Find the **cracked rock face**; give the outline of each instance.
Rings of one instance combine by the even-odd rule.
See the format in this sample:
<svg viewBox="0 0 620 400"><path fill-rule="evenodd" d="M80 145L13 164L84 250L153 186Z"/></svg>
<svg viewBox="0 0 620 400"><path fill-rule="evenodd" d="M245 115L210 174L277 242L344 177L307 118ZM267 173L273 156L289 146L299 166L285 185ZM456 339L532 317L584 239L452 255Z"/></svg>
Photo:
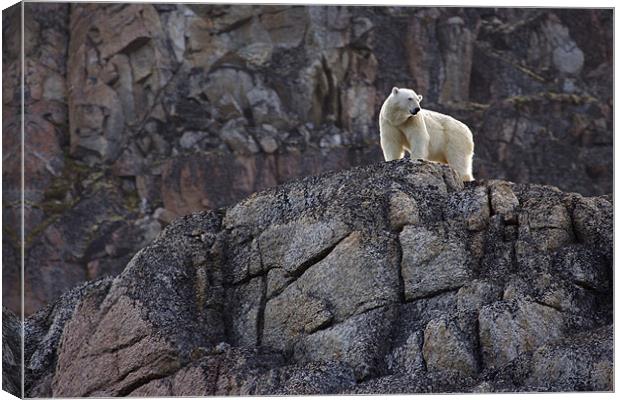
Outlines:
<svg viewBox="0 0 620 400"><path fill-rule="evenodd" d="M119 274L130 259L176 217L199 211L228 207L255 192L303 177L382 161L377 122L380 106L393 86L411 87L424 96L424 107L455 116L471 127L477 148L473 174L479 179L503 179L516 182L549 184L591 197L612 192L613 120L613 9L462 8L188 4L106 4L27 2L24 29L25 231L26 235L25 312L30 315L81 282ZM21 178L21 11L18 5L3 12L3 128L3 266L3 304L16 313L20 308L19 278ZM409 196L394 195L391 230L413 224L422 211ZM469 197L469 228L479 231L485 227L487 205ZM511 221L515 201L497 185L492 207ZM571 240L558 229L545 243L555 247ZM270 274L284 282L285 276L276 270ZM589 205L576 212L587 215Z"/></svg>
<svg viewBox="0 0 620 400"><path fill-rule="evenodd" d="M562 192L552 187L493 181L463 185L448 166L427 162L402 160L308 178L260 192L227 209L190 214L171 223L153 242L137 253L119 276L80 285L26 320L26 395L35 396L194 395L271 395L294 394L613 390L612 291L612 205L609 200ZM397 207L401 204L415 216L405 217Z"/></svg>

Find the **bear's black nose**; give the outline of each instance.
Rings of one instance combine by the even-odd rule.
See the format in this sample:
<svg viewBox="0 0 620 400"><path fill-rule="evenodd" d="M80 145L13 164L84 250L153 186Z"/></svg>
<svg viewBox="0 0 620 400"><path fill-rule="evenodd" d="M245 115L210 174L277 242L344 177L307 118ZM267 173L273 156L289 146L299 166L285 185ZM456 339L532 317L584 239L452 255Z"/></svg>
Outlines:
<svg viewBox="0 0 620 400"><path fill-rule="evenodd" d="M421 108L417 107L415 108L410 112L414 115L415 115L421 110L419 109Z"/></svg>

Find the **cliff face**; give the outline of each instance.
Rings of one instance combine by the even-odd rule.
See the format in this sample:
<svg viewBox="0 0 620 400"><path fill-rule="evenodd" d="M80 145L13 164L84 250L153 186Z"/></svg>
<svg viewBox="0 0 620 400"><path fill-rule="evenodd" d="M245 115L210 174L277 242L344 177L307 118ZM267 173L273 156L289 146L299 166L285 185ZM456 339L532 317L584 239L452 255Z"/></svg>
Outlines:
<svg viewBox="0 0 620 400"><path fill-rule="evenodd" d="M31 313L81 281L119 273L136 251L148 244L172 218L194 211L228 206L256 191L301 177L381 161L376 120L381 103L393 85L413 88L424 95L426 107L454 115L471 126L476 141L475 173L477 177L550 184L586 195L609 194L612 184L612 10L478 9L390 7L316 7L266 6L26 3L25 7L26 191L26 313ZM20 208L19 69L19 15L5 12L4 17L4 155L3 222L4 303L15 310L19 308L19 212Z"/></svg>
<svg viewBox="0 0 620 400"><path fill-rule="evenodd" d="M308 178L258 193L227 209L190 214L171 223L151 244L139 251L119 276L88 283L71 291L26 320L26 389L29 396L202 395L258 394L613 390L612 307L612 202L608 197L586 197L547 186L513 184L495 180L463 185L450 168L436 163L402 160Z"/></svg>

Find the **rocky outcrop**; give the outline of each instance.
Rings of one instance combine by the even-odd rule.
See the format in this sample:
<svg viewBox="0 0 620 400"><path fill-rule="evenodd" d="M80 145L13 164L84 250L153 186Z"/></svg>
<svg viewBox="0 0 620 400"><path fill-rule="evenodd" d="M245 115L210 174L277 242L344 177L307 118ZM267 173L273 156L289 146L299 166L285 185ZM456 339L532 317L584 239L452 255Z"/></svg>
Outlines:
<svg viewBox="0 0 620 400"><path fill-rule="evenodd" d="M2 390L18 397L22 397L22 359L21 355L22 337L22 325L16 316L7 308L3 307L2 313Z"/></svg>
<svg viewBox="0 0 620 400"><path fill-rule="evenodd" d="M26 119L25 266L26 314L31 314L79 282L118 274L137 250L145 246L171 219L191 212L229 206L255 192L302 177L381 161L377 122L379 106L393 85L412 87L424 95L424 106L454 115L471 126L476 141L475 177L548 184L586 195L599 195L611 192L612 160L612 10L489 9L259 5L69 4L26 3L26 58L25 109ZM3 207L7 218L3 246L6 268L3 300L16 311L21 303L12 283L19 280L20 141L19 136L19 40L7 40L3 56L6 80L3 85L4 145ZM6 13L3 36L18 37L20 19Z"/></svg>
<svg viewBox="0 0 620 400"><path fill-rule="evenodd" d="M119 276L83 284L26 320L26 393L30 396L204 395L277 394L613 390L612 245L612 203L609 197L586 197L551 187L492 180L463 185L448 166L429 162L401 160L311 177L257 193L229 208L194 213L171 222L152 243L138 252Z"/></svg>

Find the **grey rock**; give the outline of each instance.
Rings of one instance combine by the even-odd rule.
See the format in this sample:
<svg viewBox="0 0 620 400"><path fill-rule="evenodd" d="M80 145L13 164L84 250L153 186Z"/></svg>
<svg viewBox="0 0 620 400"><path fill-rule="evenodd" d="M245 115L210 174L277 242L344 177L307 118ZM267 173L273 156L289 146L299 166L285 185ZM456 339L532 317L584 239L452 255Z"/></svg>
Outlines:
<svg viewBox="0 0 620 400"><path fill-rule="evenodd" d="M449 237L458 233L441 226L436 227L406 226L400 235L400 240L402 251L402 274L406 299L410 300L435 294L444 291L458 288L467 282L472 275L468 264L468 255L462 241Z"/></svg>
<svg viewBox="0 0 620 400"><path fill-rule="evenodd" d="M397 189L391 194L389 202L389 210L390 228L393 230L401 230L406 225L416 225L419 221L419 213L417 204L414 198Z"/></svg>
<svg viewBox="0 0 620 400"><path fill-rule="evenodd" d="M523 205L524 212L520 213L519 218L519 232L520 238L527 238L532 245L541 250L555 250L565 245L574 241L574 237L570 215L565 205L559 202L555 202L543 201L535 199L529 199Z"/></svg>
<svg viewBox="0 0 620 400"><path fill-rule="evenodd" d="M532 359L532 372L526 381L527 385L536 390L549 390L560 385L570 390L604 391L613 385L613 360L611 356L613 352L613 345L610 334L611 326L605 326L588 333L578 333L573 336L562 340L557 343L545 345L534 352Z"/></svg>
<svg viewBox="0 0 620 400"><path fill-rule="evenodd" d="M593 304L596 300L596 294L586 288L576 285L571 282L561 278L555 277L547 273L542 273L536 276L535 284L529 287L530 293L541 304L549 306L561 311L565 312L570 310L573 315L583 315L589 317L588 310L593 309Z"/></svg>
<svg viewBox="0 0 620 400"><path fill-rule="evenodd" d="M355 378L353 369L347 363L337 362L314 362L304 365L303 367L294 365L283 367L269 371L257 379L257 382L255 394L262 395L303 395L330 394L355 385Z"/></svg>
<svg viewBox="0 0 620 400"><path fill-rule="evenodd" d="M226 315L229 320L230 332L230 343L236 346L253 346L257 345L259 330L258 322L261 311L261 303L265 285L264 278L258 277L251 280L245 284L241 284L226 292L226 304L228 304L229 309Z"/></svg>
<svg viewBox="0 0 620 400"><path fill-rule="evenodd" d="M248 106L247 94L254 86L251 76L246 72L231 68L224 68L216 70L209 75L207 83L204 88L204 92L209 100L214 103L226 96L231 96L237 105L242 109Z"/></svg>
<svg viewBox="0 0 620 400"><path fill-rule="evenodd" d="M428 371L434 371L455 370L461 372L465 375L475 375L478 370L477 361L475 357L472 345L454 322L444 318L432 319L427 325L424 331L424 344L422 350Z"/></svg>
<svg viewBox="0 0 620 400"><path fill-rule="evenodd" d="M412 333L406 338L405 342L398 346L394 346L391 352L387 355L385 359L387 370L392 373L405 372L412 375L416 374L423 374L425 370L425 363L422 351L422 346L424 342L424 332L420 330Z"/></svg>
<svg viewBox="0 0 620 400"><path fill-rule="evenodd" d="M255 67L259 67L263 66L271 61L273 47L272 43L268 42L255 42L257 43L252 43L237 50L237 54L247 63L251 66Z"/></svg>
<svg viewBox="0 0 620 400"><path fill-rule="evenodd" d="M187 131L183 133L179 142L180 146L185 149L189 149L193 148L196 144L206 137L207 133L200 131Z"/></svg>
<svg viewBox="0 0 620 400"><path fill-rule="evenodd" d="M301 7L291 7L280 11L281 12L266 13L261 16L261 22L269 33L271 40L277 47L284 48L295 48L300 44L304 37L304 33L308 25L308 14L307 10Z"/></svg>
<svg viewBox="0 0 620 400"><path fill-rule="evenodd" d="M280 349L284 349L291 345L298 335L311 332L328 324L344 321L354 315L396 302L398 298L397 288L398 283L395 246L388 243L371 244L358 232L354 232L336 246L326 257L309 268L295 282L290 285L279 295L269 300L265 307L264 344ZM387 254L378 253L377 249L387 247ZM338 282L348 282L346 287L341 286Z"/></svg>
<svg viewBox="0 0 620 400"><path fill-rule="evenodd" d="M448 206L445 208L449 218L451 218L464 221L468 230L475 231L480 231L484 229L489 222L490 215L491 211L489 205L488 191L486 187L468 188L463 191L454 193L449 200Z"/></svg>
<svg viewBox="0 0 620 400"><path fill-rule="evenodd" d="M277 140L273 137L269 136L266 136L259 139L259 143L261 147L264 152L270 154L275 152L278 148L278 144Z"/></svg>
<svg viewBox="0 0 620 400"><path fill-rule="evenodd" d="M589 198L578 196L575 201L572 218L574 231L578 239L590 246L594 246L597 250L601 251L604 256L610 259L612 252L609 241L610 237L610 233L609 229L612 223L613 208L611 202L603 198Z"/></svg>
<svg viewBox="0 0 620 400"><path fill-rule="evenodd" d="M259 248L258 241L256 239L246 242L235 243L237 249L234 253L227 256L227 264L228 268L226 272L229 279L235 284L243 281L255 276L263 271L263 265Z"/></svg>
<svg viewBox="0 0 620 400"><path fill-rule="evenodd" d="M457 295L457 307L459 312L464 313L473 311L477 313L485 305L492 303L501 299L501 287L494 282L483 280L474 280L469 282L458 290Z"/></svg>
<svg viewBox="0 0 620 400"><path fill-rule="evenodd" d="M285 364L283 358L277 354L263 351L257 352L245 347L233 348L229 347L221 351L210 352L170 376L152 380L131 392L131 396L149 396L165 393L169 396L182 396L197 394L205 396L258 395L273 394L284 395L326 393L330 393L339 388L354 386L355 382L351 368L344 363L332 362L314 362L301 366Z"/></svg>
<svg viewBox="0 0 620 400"><path fill-rule="evenodd" d="M576 244L563 247L557 252L554 261L555 271L580 286L597 291L603 291L607 289L611 282L609 275L611 271L607 268L603 259L595 252L582 245Z"/></svg>
<svg viewBox="0 0 620 400"><path fill-rule="evenodd" d="M164 208L160 207L158 208L157 208L153 214L153 217L163 223L167 224L171 222L174 218L174 214Z"/></svg>
<svg viewBox="0 0 620 400"><path fill-rule="evenodd" d="M145 247L153 241L161 231L162 228L160 223L157 218L146 217L136 221L136 226L141 233L142 238L141 242L138 246Z"/></svg>
<svg viewBox="0 0 620 400"><path fill-rule="evenodd" d="M397 334L395 338L395 342L400 342L406 339L411 333L424 330L426 326L431 320L440 318L445 315L454 315L458 313L456 291L449 291L438 295L401 304L399 312L401 317L398 322Z"/></svg>
<svg viewBox="0 0 620 400"><path fill-rule="evenodd" d="M294 223L271 226L262 233L258 239L263 263L268 268L274 267L283 268L290 274L300 274L307 260L319 258L334 247L349 234L349 228L343 223L337 220L328 222L320 221L307 221L301 220Z"/></svg>
<svg viewBox="0 0 620 400"><path fill-rule="evenodd" d="M578 74L583 66L584 60L584 53L576 44L569 35L568 28L555 21L551 20L545 27L545 33L553 49L552 57L554 65L560 72L573 75Z"/></svg>
<svg viewBox="0 0 620 400"><path fill-rule="evenodd" d="M456 16L445 19L439 24L437 35L441 45L441 54L445 61L445 77L440 94L439 101L443 103L454 101L460 101L469 97L469 79L473 61L473 48L475 33L467 26L462 18Z"/></svg>
<svg viewBox="0 0 620 400"><path fill-rule="evenodd" d="M490 197L492 212L494 214L501 215L507 222L516 222L516 209L519 204L518 200L514 193L513 193L509 183L503 182L494 182L490 184Z"/></svg>
<svg viewBox="0 0 620 400"><path fill-rule="evenodd" d="M549 341L561 338L567 325L562 313L552 308L529 301L514 300L510 302L497 302L491 305L484 306L479 313L480 344L482 353L483 362L485 366L502 366L515 358L521 353L533 350Z"/></svg>
<svg viewBox="0 0 620 400"><path fill-rule="evenodd" d="M578 74L583 66L584 57L583 56L583 51L577 46L573 45L573 47L568 50L564 47L557 47L553 52L553 62L558 69L563 72L569 74L574 75Z"/></svg>
<svg viewBox="0 0 620 400"><path fill-rule="evenodd" d="M230 148L233 152L244 155L259 153L259 148L253 137L249 135L249 134L245 128L246 124L245 120L241 118L242 119L231 120L222 127L221 132L222 139Z"/></svg>
<svg viewBox="0 0 620 400"><path fill-rule="evenodd" d="M256 86L246 93L249 105L252 109L253 122L258 125L265 124L269 124L279 129L285 129L289 127L289 122L290 118L287 116L281 101L276 92L272 89L261 86Z"/></svg>
<svg viewBox="0 0 620 400"><path fill-rule="evenodd" d="M302 339L295 344L294 357L303 362L321 360L341 360L352 366L356 380L362 380L377 373L377 364L384 356L386 351L385 344L381 339L390 332L393 308L386 307L371 310L365 313L357 315L340 324L321 330Z"/></svg>
<svg viewBox="0 0 620 400"><path fill-rule="evenodd" d="M610 202L603 198L586 199L545 186L508 184L519 205L506 211L517 215L513 222L482 207L496 182L462 185L448 166L405 159L303 179L258 193L229 208L191 214L173 220L113 278L89 283L63 295L57 303L26 319L26 393L39 396L130 395L212 395L374 393L569 390L611 390L612 353L611 246ZM551 245L537 246L537 232L563 231L569 235ZM546 369L553 373L547 382L543 377ZM602 223L595 227L585 216Z"/></svg>
<svg viewBox="0 0 620 400"><path fill-rule="evenodd" d="M322 148L330 148L337 147L342 145L342 138L337 134L333 136L329 135L324 136L320 141L318 145Z"/></svg>
<svg viewBox="0 0 620 400"><path fill-rule="evenodd" d="M21 349L23 337L21 323L11 311L3 307L2 314L2 389L17 397L22 397L22 386Z"/></svg>
<svg viewBox="0 0 620 400"><path fill-rule="evenodd" d="M280 293L288 284L294 280L294 277L291 277L284 269L280 268L272 268L268 271L267 280L267 290L266 295L268 299L272 298L275 295Z"/></svg>

